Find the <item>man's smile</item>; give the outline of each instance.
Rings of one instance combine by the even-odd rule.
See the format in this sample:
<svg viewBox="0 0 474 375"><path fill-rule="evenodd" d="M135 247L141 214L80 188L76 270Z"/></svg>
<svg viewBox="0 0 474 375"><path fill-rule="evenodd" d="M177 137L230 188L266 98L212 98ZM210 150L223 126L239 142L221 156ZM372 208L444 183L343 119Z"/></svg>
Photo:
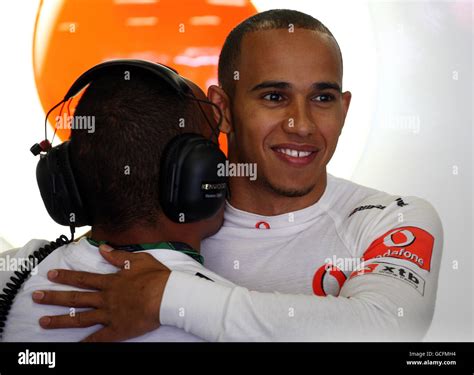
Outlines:
<svg viewBox="0 0 474 375"><path fill-rule="evenodd" d="M306 144L284 143L286 144L278 144L271 147L272 151L274 151L276 156L281 160L293 166L300 167L306 166L312 162L315 158L320 150L317 146Z"/></svg>

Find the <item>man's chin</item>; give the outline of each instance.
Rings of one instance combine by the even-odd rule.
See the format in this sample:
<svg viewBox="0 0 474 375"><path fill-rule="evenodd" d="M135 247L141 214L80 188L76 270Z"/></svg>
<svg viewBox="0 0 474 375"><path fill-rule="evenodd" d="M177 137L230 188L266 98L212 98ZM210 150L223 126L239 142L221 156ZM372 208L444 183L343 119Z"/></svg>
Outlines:
<svg viewBox="0 0 474 375"><path fill-rule="evenodd" d="M309 185L303 186L285 186L281 184L276 184L266 181L266 184L269 189L278 195L291 198L302 197L307 195L314 190L316 184Z"/></svg>

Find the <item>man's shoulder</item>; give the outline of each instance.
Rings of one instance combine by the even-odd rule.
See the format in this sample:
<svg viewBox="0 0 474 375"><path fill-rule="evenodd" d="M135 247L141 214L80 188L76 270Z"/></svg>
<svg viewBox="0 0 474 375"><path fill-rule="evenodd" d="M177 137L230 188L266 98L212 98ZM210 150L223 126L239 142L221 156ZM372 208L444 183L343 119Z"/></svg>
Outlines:
<svg viewBox="0 0 474 375"><path fill-rule="evenodd" d="M49 270L55 268L61 268L81 271L98 272L106 272L111 270L107 268L115 269L112 265L108 264L100 255L98 251L93 251L92 247L88 245L85 239L58 247L54 250L41 261L38 260L39 250L49 246L51 242L44 240L31 240L23 247L19 249L15 255L15 265L27 260L31 255L35 258L34 263L35 267L33 270L31 279L36 279L35 275L41 275L45 277ZM102 263L106 263L106 267L102 267Z"/></svg>
<svg viewBox="0 0 474 375"><path fill-rule="evenodd" d="M417 196L394 194L389 193L369 187L341 178L332 176L328 174L328 188L331 189L331 207L332 211L337 212L344 219L350 218L359 212L366 211L365 213L370 216L375 212L379 212L383 210L385 213L393 211L400 211L401 208L407 207L405 210L415 211L422 215L424 213L430 216L437 213L432 204L425 199Z"/></svg>
<svg viewBox="0 0 474 375"><path fill-rule="evenodd" d="M334 202L330 209L340 235L344 240L349 248L355 253L359 252L378 236L382 235L389 231L399 228L418 228L428 232L439 238L442 238L442 225L438 214L434 207L426 199L416 196L396 195L359 185L353 182L333 177L332 183L336 191Z"/></svg>
<svg viewBox="0 0 474 375"><path fill-rule="evenodd" d="M325 199L327 206L327 210L332 212L332 215L342 219L348 216L352 211L352 210L368 201L387 200L391 199L392 195L382 191L356 183L352 181L337 177L328 174L327 187L327 199Z"/></svg>
<svg viewBox="0 0 474 375"><path fill-rule="evenodd" d="M26 243L23 247L18 248L9 250L4 253L6 254L0 254L3 255L7 255L19 257L26 257L31 254L35 251L49 243L49 241L42 239L32 239Z"/></svg>
<svg viewBox="0 0 474 375"><path fill-rule="evenodd" d="M0 257L14 257L18 259L20 258L25 259L29 257L30 255L34 255L35 252L44 247L51 244L51 242L47 240L43 239L31 239L22 247L17 248L8 250L2 253L0 253ZM81 241L59 247L63 248L66 246L77 245L81 244Z"/></svg>
<svg viewBox="0 0 474 375"><path fill-rule="evenodd" d="M437 212L433 205L425 199L417 196L393 195L384 193L370 196L362 200L356 204L345 218L347 223L354 222L376 223L386 219L394 225L398 223L402 224L408 220L413 221L417 221L421 223L439 219Z"/></svg>

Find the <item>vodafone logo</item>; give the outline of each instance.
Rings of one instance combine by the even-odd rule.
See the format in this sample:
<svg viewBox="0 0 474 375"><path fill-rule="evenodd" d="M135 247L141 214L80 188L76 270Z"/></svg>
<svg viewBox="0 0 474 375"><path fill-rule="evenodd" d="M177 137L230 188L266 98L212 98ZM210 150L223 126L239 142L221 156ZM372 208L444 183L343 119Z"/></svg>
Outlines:
<svg viewBox="0 0 474 375"><path fill-rule="evenodd" d="M314 294L320 296L327 296L328 294L336 296L339 295L340 290L344 284L347 278L345 274L337 267L333 265L329 264L325 264L316 271L314 276L312 285Z"/></svg>
<svg viewBox="0 0 474 375"><path fill-rule="evenodd" d="M388 247L394 247L392 246L399 247L408 246L412 244L415 240L415 236L411 231L404 229L400 229L391 233L384 238L384 244Z"/></svg>
<svg viewBox="0 0 474 375"><path fill-rule="evenodd" d="M400 228L392 229L373 241L365 252L363 258L367 260L374 258L396 258L410 261L419 267L430 272L430 266L434 242L434 237L426 231L417 227L402 227Z"/></svg>
<svg viewBox="0 0 474 375"><path fill-rule="evenodd" d="M422 269L425 262L423 258L418 256L417 254L411 252L404 249L397 250L396 251L390 249L384 253L380 255L376 255L375 258L392 257L406 259L411 261L417 264L418 264Z"/></svg>
<svg viewBox="0 0 474 375"><path fill-rule="evenodd" d="M270 229L270 224L264 221L260 221L255 224L255 228L260 229Z"/></svg>

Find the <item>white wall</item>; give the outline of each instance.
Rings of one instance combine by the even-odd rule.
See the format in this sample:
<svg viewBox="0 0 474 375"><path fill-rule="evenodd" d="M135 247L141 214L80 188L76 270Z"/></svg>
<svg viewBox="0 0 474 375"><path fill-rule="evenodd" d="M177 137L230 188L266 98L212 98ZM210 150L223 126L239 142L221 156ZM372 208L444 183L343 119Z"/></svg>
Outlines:
<svg viewBox="0 0 474 375"><path fill-rule="evenodd" d="M5 242L16 247L23 245L32 238L42 238L55 239L62 233L69 235L68 230L57 225L50 219L44 207L36 184L35 171L37 160L29 151L30 146L44 138L44 116L35 87L32 63L32 45L34 26L39 0L0 1L0 44L2 51L0 62L1 83L0 88L1 117L2 124L0 128L2 145L0 149L0 240L0 246L6 247Z"/></svg>
<svg viewBox="0 0 474 375"><path fill-rule="evenodd" d="M377 42L378 67L376 105L370 136L366 145L365 152L353 174L354 181L394 193L425 197L435 206L443 222L445 239L435 315L432 327L426 339L431 341L454 340L473 341L473 286L472 269L474 264L473 249L472 148L473 142L472 123L473 115L472 4L447 2L383 2L370 5Z"/></svg>

